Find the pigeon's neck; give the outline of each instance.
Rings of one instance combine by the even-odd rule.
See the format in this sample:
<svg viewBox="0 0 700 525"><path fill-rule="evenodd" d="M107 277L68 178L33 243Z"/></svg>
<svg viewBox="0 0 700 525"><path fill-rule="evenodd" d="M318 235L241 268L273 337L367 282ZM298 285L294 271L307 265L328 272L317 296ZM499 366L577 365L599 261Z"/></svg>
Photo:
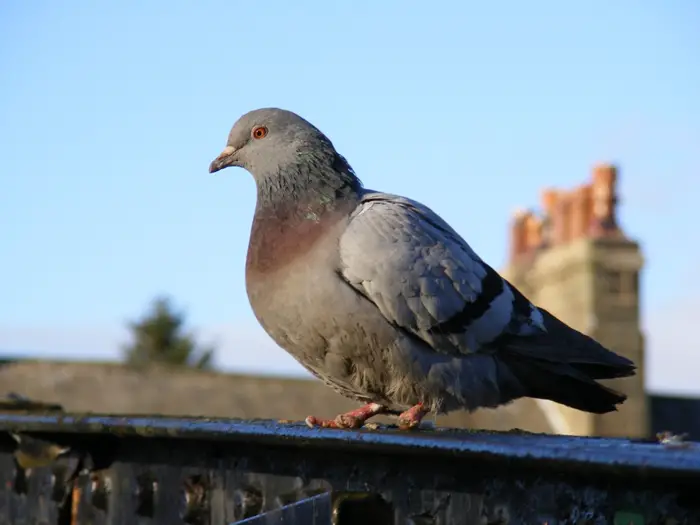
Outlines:
<svg viewBox="0 0 700 525"><path fill-rule="evenodd" d="M282 168L274 175L261 178L257 182L257 198L256 215L261 214L269 217L273 216L281 220L291 220L295 216L313 219L312 214L320 218L326 213L333 211L340 202L357 199L362 189L361 183L345 159L338 155L331 163L308 163L293 165Z"/></svg>
<svg viewBox="0 0 700 525"><path fill-rule="evenodd" d="M341 220L348 217L359 201L362 185L342 157L324 170L307 166L295 167L258 181L258 200L252 228L248 253L247 268L248 277L273 272L280 266L306 254L325 233Z"/></svg>

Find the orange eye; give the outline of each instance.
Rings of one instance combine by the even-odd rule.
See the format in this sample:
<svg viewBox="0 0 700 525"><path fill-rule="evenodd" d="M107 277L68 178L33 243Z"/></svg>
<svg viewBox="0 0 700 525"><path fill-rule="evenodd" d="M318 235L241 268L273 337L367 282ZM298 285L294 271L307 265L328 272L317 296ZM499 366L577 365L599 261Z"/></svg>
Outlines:
<svg viewBox="0 0 700 525"><path fill-rule="evenodd" d="M252 137L256 139L261 139L265 137L268 133L268 129L266 127L262 126L257 126L259 127L254 128L252 132Z"/></svg>

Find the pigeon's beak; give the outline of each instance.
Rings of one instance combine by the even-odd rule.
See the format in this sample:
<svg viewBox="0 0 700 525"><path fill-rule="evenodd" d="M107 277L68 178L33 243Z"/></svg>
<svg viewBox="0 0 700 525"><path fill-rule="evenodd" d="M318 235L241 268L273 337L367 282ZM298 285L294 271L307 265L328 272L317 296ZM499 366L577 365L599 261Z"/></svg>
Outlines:
<svg viewBox="0 0 700 525"><path fill-rule="evenodd" d="M231 146L227 146L211 163L209 169L209 173L214 173L222 169L235 165L236 159L235 155L237 151L237 149Z"/></svg>

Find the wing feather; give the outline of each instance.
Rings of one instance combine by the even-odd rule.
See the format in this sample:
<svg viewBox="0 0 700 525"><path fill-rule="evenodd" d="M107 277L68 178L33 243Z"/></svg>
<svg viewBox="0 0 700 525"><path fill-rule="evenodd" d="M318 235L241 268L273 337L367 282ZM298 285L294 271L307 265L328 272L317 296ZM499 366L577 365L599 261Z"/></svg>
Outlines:
<svg viewBox="0 0 700 525"><path fill-rule="evenodd" d="M351 217L347 229L340 239L341 277L374 304L390 322L422 340L439 352L454 354L464 354L478 351L494 341L505 332L545 332L541 313L518 293L492 268L484 262L460 236L442 219L426 206L406 198L368 191Z"/></svg>

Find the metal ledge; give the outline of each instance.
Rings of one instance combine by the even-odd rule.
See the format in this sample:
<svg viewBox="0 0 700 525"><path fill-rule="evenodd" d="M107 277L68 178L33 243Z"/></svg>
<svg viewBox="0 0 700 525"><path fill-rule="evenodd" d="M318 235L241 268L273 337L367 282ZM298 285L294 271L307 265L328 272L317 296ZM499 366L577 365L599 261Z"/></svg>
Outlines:
<svg viewBox="0 0 700 525"><path fill-rule="evenodd" d="M508 461L509 465L537 463L540 467L570 468L648 477L672 477L676 479L700 476L700 444L686 443L681 447L668 447L657 443L615 439L542 435L517 431L509 432L472 431L443 429L407 432L386 428L375 430L350 430L310 429L302 423L283 423L271 420L254 420L142 416L88 415L57 413L20 413L0 413L0 431L24 432L52 434L110 435L118 437L160 438L207 441L239 442L288 447L360 451L390 455L419 455L424 458L452 458Z"/></svg>

